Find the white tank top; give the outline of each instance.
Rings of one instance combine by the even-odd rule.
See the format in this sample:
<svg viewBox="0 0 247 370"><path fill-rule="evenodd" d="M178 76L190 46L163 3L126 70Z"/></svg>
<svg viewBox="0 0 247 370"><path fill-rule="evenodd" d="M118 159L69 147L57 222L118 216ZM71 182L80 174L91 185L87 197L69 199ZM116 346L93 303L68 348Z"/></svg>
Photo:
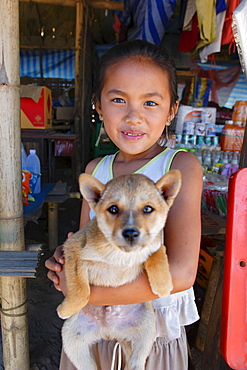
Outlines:
<svg viewBox="0 0 247 370"><path fill-rule="evenodd" d="M169 341L180 337L181 331L181 326L189 325L198 320L199 318L195 300L193 288L180 292L172 294L165 298L160 298L152 301L152 303L156 313L156 337L162 337ZM173 160L176 154L185 150L175 150L167 148L138 170L134 172L144 174L156 182L166 173L169 171ZM93 171L92 175L100 181L105 184L110 180L113 179L113 164L117 153L106 156L102 158ZM90 211L90 217L91 219L96 216L92 209Z"/></svg>

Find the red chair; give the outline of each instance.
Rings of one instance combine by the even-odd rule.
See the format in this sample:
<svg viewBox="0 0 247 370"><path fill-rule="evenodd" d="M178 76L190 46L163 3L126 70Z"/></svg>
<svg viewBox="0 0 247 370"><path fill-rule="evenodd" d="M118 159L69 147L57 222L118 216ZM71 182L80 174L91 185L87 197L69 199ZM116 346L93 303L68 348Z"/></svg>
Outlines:
<svg viewBox="0 0 247 370"><path fill-rule="evenodd" d="M225 260L224 265L224 277L222 307L221 336L220 348L222 355L230 367L234 369L247 369L247 168L242 168L231 177L229 183L226 231Z"/></svg>

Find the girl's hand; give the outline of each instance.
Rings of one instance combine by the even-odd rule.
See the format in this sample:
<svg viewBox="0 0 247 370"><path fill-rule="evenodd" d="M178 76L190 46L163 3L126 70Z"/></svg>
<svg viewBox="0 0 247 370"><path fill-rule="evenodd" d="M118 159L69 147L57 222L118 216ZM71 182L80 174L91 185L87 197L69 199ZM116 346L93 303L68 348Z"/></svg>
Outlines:
<svg viewBox="0 0 247 370"><path fill-rule="evenodd" d="M45 265L49 270L47 274L47 277L54 283L54 287L58 290L64 292L62 293L66 294L66 283L64 270L63 266L65 262L64 256L63 253L63 245L57 247L52 257L51 257L45 261ZM71 232L69 233L68 234L68 238L72 236L74 234Z"/></svg>

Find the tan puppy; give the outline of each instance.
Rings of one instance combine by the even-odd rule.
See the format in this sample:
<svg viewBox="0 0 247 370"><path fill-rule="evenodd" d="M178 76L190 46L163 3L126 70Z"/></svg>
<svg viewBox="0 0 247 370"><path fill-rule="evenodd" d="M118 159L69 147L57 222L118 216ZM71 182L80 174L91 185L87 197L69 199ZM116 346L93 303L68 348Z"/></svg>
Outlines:
<svg viewBox="0 0 247 370"><path fill-rule="evenodd" d="M170 208L181 186L181 173L177 170L172 170L162 177L156 184L144 175L138 174L124 175L116 178L104 185L92 176L87 174L81 174L79 178L80 190L83 196L96 213L96 217L64 243L65 269L68 290L66 298L58 308L58 313L61 318L65 319L70 317L63 326L62 335L65 352L78 370L97 370L97 367L89 352L90 346L101 339L116 340L121 344L126 360L126 370L143 370L148 356L155 338L155 317L151 302L136 304L106 307L87 305L90 294L90 285L107 286L116 287L133 281L145 268L152 291L160 297L168 296L172 289L172 284L165 247L162 243L162 231Z"/></svg>

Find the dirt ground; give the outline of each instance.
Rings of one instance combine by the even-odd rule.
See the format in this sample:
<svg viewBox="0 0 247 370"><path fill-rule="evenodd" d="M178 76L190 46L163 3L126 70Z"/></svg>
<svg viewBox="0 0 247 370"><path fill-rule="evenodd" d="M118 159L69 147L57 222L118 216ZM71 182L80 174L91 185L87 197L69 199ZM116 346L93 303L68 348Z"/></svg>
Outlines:
<svg viewBox="0 0 247 370"><path fill-rule="evenodd" d="M25 228L26 239L27 243L42 243L44 254L41 258L38 269L36 279L27 279L28 313L30 357L30 370L57 370L59 367L59 362L61 346L61 337L60 333L63 321L57 317L56 309L63 298L62 293L56 291L52 284L46 276L47 271L44 265L45 260L53 253L48 248L47 212L44 205L42 213L37 223L32 222L28 222ZM67 232L78 230L78 225L80 209L80 200L76 199L69 199L59 207L59 243L62 243L66 238ZM195 347L195 340L198 327L198 323L187 327L188 340L190 345L192 359L189 368L191 370L201 370L201 352ZM204 295L204 291L197 287L196 294L196 301L199 311L201 310ZM4 369L2 354L2 346L0 346L0 370ZM0 345L1 343L1 333L0 335Z"/></svg>

